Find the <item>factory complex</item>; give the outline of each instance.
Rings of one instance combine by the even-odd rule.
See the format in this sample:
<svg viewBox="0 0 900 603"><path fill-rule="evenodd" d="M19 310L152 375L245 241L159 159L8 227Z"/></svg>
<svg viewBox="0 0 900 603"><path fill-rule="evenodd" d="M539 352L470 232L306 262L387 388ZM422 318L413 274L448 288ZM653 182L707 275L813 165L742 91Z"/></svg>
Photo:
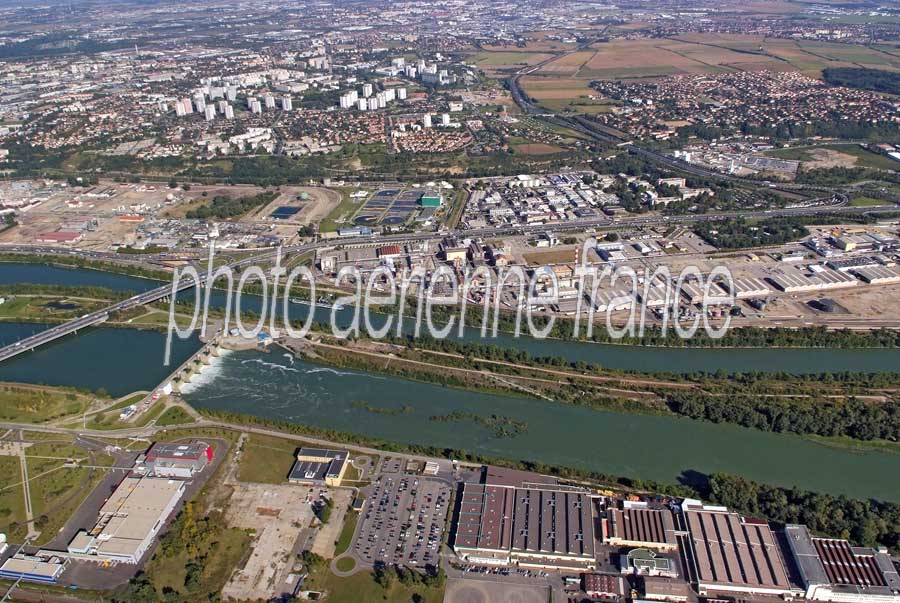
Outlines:
<svg viewBox="0 0 900 603"><path fill-rule="evenodd" d="M116 483L108 497L98 500L95 509L79 515L77 529L65 547L43 548L26 552L23 547L14 553L0 565L0 579L23 580L54 585L72 562L94 562L102 567L120 564L136 565L144 558L182 501L188 498L189 489L196 486L193 478L203 471L214 458L214 448L209 444L198 440L186 443L155 443L145 452L137 456L132 467L126 470L126 476ZM0 540L0 554L8 547Z"/></svg>
<svg viewBox="0 0 900 603"><path fill-rule="evenodd" d="M553 480L506 469L486 468L481 479L460 485L451 544L461 561L484 566L507 566L581 572L583 589L594 597L620 599L631 590L645 601L687 602L698 598L736 600L805 600L839 603L900 603L900 575L887 551L853 546L847 540L814 537L802 524L775 528L765 520L742 516L720 506L711 506L692 499L666 503L617 499L586 489L558 484Z"/></svg>

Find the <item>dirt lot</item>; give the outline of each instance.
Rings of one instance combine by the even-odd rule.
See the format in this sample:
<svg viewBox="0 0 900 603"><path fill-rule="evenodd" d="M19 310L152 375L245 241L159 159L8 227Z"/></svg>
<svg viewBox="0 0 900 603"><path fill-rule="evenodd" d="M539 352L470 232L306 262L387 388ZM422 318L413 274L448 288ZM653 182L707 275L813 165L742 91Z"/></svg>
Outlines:
<svg viewBox="0 0 900 603"><path fill-rule="evenodd" d="M853 167L856 163L857 159L855 156L830 149L821 148L809 150L806 154L813 159L802 162L804 169L808 170L824 168L847 167Z"/></svg>
<svg viewBox="0 0 900 603"><path fill-rule="evenodd" d="M548 600L548 586L490 582L486 580L454 578L448 581L444 599L444 603L541 603Z"/></svg>
<svg viewBox="0 0 900 603"><path fill-rule="evenodd" d="M222 590L225 599L251 600L268 600L280 593L282 583L292 568L294 545L301 533L310 523L313 517L311 507L302 500L307 488L291 485L251 484L233 484L234 492L226 511L226 518L230 526L255 530L256 536L244 567L236 572Z"/></svg>
<svg viewBox="0 0 900 603"><path fill-rule="evenodd" d="M817 297L829 297L834 299L850 312L852 316L870 318L895 318L897 314L897 309L900 304L900 285L877 285L859 287L843 292L839 290Z"/></svg>
<svg viewBox="0 0 900 603"><path fill-rule="evenodd" d="M62 188L21 215L18 227L2 232L0 243L13 244L38 244L44 234L60 230L82 230L80 225L95 221L90 227L83 231L83 237L76 245L82 249L108 251L113 244L130 245L136 243L138 222L119 219L122 214L142 214L147 219L153 216L164 217L183 217L186 212L218 195L225 194L232 196L251 195L263 190L256 187L241 186L237 187L205 186L193 185L189 191L168 188L165 184L123 184L105 180L93 187Z"/></svg>

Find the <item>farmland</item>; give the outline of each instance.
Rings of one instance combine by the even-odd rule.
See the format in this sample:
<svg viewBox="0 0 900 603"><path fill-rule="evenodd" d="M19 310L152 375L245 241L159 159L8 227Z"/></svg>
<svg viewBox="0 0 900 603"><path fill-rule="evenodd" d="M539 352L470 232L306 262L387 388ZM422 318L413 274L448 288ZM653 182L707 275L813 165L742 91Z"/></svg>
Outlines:
<svg viewBox="0 0 900 603"><path fill-rule="evenodd" d="M720 73L732 71L797 71L820 78L822 69L829 67L863 67L900 70L900 57L876 48L824 42L771 39L750 35L704 34L683 34L674 38L656 39L619 40L592 45L593 52L576 52L553 61L542 67L539 73L546 75L561 75L589 79L614 79L656 77L683 74Z"/></svg>
<svg viewBox="0 0 900 603"><path fill-rule="evenodd" d="M595 43L586 49L563 54L541 66L534 72L522 77L520 82L525 92L538 104L551 111L587 114L599 114L612 112L618 103L598 96L589 86L592 80L634 80L653 79L676 75L724 74L738 72L770 71L775 72L800 72L811 77L822 78L822 69L838 67L873 68L900 72L900 55L891 48L799 40L777 39L754 35L702 33L688 33L676 37L651 39L625 39ZM483 54L511 55L509 60L530 60L531 65L537 64L536 53L504 52ZM541 54L543 61L549 56Z"/></svg>

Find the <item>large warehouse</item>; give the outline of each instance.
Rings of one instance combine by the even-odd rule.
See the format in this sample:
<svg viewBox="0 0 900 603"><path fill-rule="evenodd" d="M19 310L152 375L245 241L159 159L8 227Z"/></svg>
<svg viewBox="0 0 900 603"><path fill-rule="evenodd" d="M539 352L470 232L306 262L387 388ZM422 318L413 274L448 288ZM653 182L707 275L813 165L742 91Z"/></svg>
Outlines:
<svg viewBox="0 0 900 603"><path fill-rule="evenodd" d="M766 522L745 519L736 514L721 508L699 507L688 506L681 511L687 531L686 541L681 547L687 577L702 597L712 593L729 593L738 592L753 595L769 595L790 598L797 594L789 581L786 566L779 547L771 530Z"/></svg>
<svg viewBox="0 0 900 603"><path fill-rule="evenodd" d="M149 547L167 519L177 505L183 494L187 482L160 478L128 476L124 479L99 511L97 522L90 532L80 531L68 545L68 553L90 559L94 558L99 561L115 561L127 563L137 563Z"/></svg>
<svg viewBox="0 0 900 603"><path fill-rule="evenodd" d="M853 547L846 540L817 538L811 536L807 528L802 525L787 525L785 529L786 538L806 591L805 595L808 600L841 603L900 603L900 577L888 554L864 547Z"/></svg>
<svg viewBox="0 0 900 603"><path fill-rule="evenodd" d="M463 487L454 537L454 549L461 558L474 563L497 564L515 564L528 567L564 568L582 571L596 567L595 552L595 512L594 498L584 490L563 487L551 484L537 484L465 483Z"/></svg>
<svg viewBox="0 0 900 603"><path fill-rule="evenodd" d="M620 546L649 548L665 551L671 551L677 549L677 542L672 514L668 509L654 509L648 508L644 505L639 507L632 506L621 509L612 508L607 511L607 535L604 543L614 546Z"/></svg>

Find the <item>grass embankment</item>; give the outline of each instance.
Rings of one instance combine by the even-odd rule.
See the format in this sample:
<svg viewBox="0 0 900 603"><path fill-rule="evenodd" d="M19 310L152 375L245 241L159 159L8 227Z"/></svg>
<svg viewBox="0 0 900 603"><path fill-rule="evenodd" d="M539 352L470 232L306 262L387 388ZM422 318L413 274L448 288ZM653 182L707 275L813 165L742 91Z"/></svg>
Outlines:
<svg viewBox="0 0 900 603"><path fill-rule="evenodd" d="M174 425L179 425L193 423L194 420L183 408L176 406L168 408L157 420L156 423L157 426L166 427Z"/></svg>
<svg viewBox="0 0 900 603"><path fill-rule="evenodd" d="M337 188L341 195L341 202L319 223L319 232L333 232L338 230L339 228L352 226L350 219L363 204L364 198L351 198L350 194L358 189L348 187Z"/></svg>
<svg viewBox="0 0 900 603"><path fill-rule="evenodd" d="M5 384L0 386L0 420L11 422L36 424L82 414L91 404L93 398L70 389L19 384Z"/></svg>

